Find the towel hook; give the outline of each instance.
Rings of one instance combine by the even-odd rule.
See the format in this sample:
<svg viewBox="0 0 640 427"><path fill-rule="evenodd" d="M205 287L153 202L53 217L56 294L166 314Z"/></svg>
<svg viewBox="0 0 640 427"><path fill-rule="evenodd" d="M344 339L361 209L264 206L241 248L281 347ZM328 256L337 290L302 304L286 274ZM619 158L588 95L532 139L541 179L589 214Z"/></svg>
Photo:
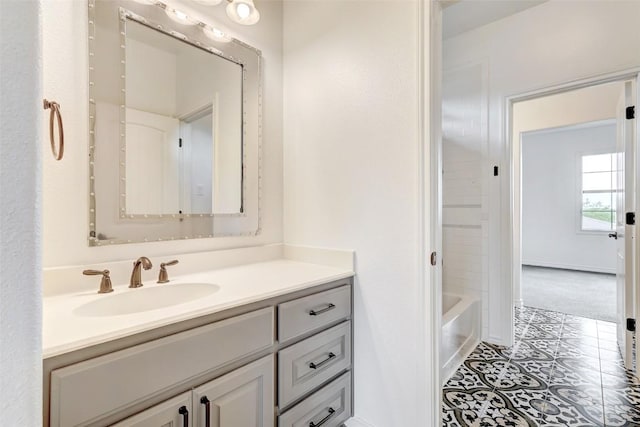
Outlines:
<svg viewBox="0 0 640 427"><path fill-rule="evenodd" d="M43 102L44 109L51 109L49 127L50 141L52 153L55 159L59 161L63 158L64 152L64 135L63 124L60 110L60 106L57 102L44 99ZM54 132L54 119L57 119L59 142L59 148L56 147Z"/></svg>

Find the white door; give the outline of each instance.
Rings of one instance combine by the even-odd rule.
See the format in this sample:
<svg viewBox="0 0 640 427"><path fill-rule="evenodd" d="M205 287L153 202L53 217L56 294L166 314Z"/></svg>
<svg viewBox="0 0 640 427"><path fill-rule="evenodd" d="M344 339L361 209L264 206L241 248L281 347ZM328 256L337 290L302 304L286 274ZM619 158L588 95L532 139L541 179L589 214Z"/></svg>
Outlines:
<svg viewBox="0 0 640 427"><path fill-rule="evenodd" d="M139 215L150 214L176 214L180 210L179 201L179 119L138 110L127 108L126 119L126 213Z"/></svg>
<svg viewBox="0 0 640 427"><path fill-rule="evenodd" d="M188 427L192 426L191 409L192 407L191 394L190 390L169 400L152 407L136 415L126 419L112 426L113 427Z"/></svg>
<svg viewBox="0 0 640 427"><path fill-rule="evenodd" d="M632 347L634 333L627 330L627 319L634 319L634 291L636 275L635 268L635 226L626 224L626 214L635 212L636 179L635 168L635 119L627 119L627 107L634 106L635 96L635 81L626 82L618 103L617 112L616 184L618 190L616 200L616 228L613 236L617 238L617 265L616 269L617 283L618 343L627 368L631 369L633 362Z"/></svg>

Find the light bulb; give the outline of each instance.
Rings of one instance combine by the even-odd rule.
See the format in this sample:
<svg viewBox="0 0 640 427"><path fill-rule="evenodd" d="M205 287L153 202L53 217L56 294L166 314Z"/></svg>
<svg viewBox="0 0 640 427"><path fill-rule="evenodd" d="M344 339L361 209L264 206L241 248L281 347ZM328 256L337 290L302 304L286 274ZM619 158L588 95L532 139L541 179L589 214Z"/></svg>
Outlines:
<svg viewBox="0 0 640 427"><path fill-rule="evenodd" d="M236 7L236 11L239 17L244 20L245 19L251 14L251 9L247 4L243 3L239 3Z"/></svg>
<svg viewBox="0 0 640 427"><path fill-rule="evenodd" d="M195 25L197 22L192 19L185 13L179 10L170 8L165 8L165 12L170 18L176 22L186 25Z"/></svg>
<svg viewBox="0 0 640 427"><path fill-rule="evenodd" d="M226 12L230 19L239 24L244 25L252 25L258 22L260 18L260 13L256 8L253 0L228 0L230 1L226 8Z"/></svg>
<svg viewBox="0 0 640 427"><path fill-rule="evenodd" d="M231 38L222 31L216 28L206 26L202 28L202 29L205 35L209 38L216 41L221 42L227 42L231 41Z"/></svg>

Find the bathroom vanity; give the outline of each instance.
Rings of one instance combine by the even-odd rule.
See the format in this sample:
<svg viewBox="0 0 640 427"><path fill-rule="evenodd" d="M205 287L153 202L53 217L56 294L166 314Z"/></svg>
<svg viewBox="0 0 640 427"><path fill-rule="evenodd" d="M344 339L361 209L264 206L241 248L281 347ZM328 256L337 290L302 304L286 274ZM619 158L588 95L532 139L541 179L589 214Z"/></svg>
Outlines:
<svg viewBox="0 0 640 427"><path fill-rule="evenodd" d="M316 251L320 258L303 260L286 256L286 244L187 254L161 260L140 256L131 272L131 261L45 269L43 323L43 423L45 427L97 426L193 427L338 427L352 415L352 301L353 253L344 252L348 261L337 266L320 259L336 259L335 251ZM88 244L92 247L237 236L256 236L261 232L262 65L262 51L219 31L203 14L189 15L161 1L119 0L87 0L88 61ZM157 283L145 271L163 260ZM111 286L130 276L130 285ZM308 254L310 248L299 248L292 252Z"/></svg>
<svg viewBox="0 0 640 427"><path fill-rule="evenodd" d="M125 290L117 288L110 295L83 292L45 298L45 322L56 322L58 327L45 329L44 391L44 425L54 427L85 425L149 426L290 427L338 427L352 415L352 272L284 259L176 278L168 284L149 284L140 289ZM220 289L193 302L145 312L113 315L103 308L92 314L86 311L86 305L96 307L95 301L121 296L113 310L122 310L127 293L146 292L152 295L155 290L173 286L177 289L194 282L204 283L208 277ZM90 332L91 323L99 326L97 335ZM262 287L259 281L261 275L266 279Z"/></svg>

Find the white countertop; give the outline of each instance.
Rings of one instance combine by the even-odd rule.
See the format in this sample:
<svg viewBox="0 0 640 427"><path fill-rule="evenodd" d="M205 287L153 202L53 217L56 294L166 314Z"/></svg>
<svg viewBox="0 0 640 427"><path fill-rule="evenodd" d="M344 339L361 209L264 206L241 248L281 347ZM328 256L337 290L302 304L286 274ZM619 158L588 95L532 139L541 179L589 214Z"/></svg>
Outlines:
<svg viewBox="0 0 640 427"><path fill-rule="evenodd" d="M45 297L43 301L43 358L48 358L178 322L206 315L337 280L353 276L353 271L349 269L282 259L202 272L171 278L171 282L166 284L145 281L144 288L168 286L180 283L212 283L219 286L219 290L211 295L189 302L162 308L130 314L99 317L87 317L73 313L77 308L89 302L127 292L140 292L142 289L130 289L127 284L119 285L114 284L114 292L107 294L96 294L99 280L94 291L84 291Z"/></svg>

